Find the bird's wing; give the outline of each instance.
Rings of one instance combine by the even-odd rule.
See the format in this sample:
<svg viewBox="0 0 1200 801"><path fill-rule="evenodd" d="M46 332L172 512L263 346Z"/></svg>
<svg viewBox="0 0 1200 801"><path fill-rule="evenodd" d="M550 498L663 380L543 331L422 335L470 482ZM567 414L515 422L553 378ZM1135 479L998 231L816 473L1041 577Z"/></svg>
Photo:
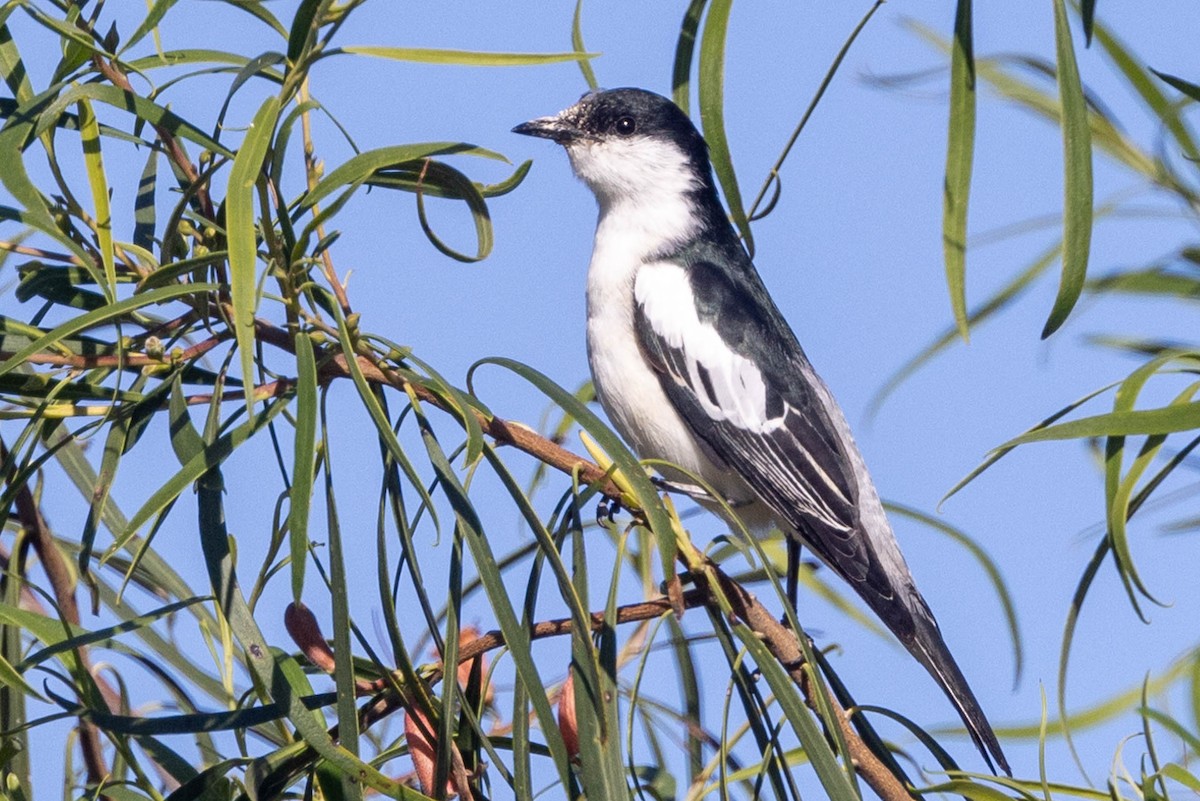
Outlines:
<svg viewBox="0 0 1200 801"><path fill-rule="evenodd" d="M860 478L849 452L854 446L843 417L747 260L735 274L701 258L644 265L635 280L635 327L643 354L658 372L665 394L696 436L750 487L822 560L852 585L903 643L933 675L955 705L990 767L993 759L1011 775L1001 747L910 576L889 532L860 513L865 473ZM744 257L740 250L731 256L727 251L725 260Z"/></svg>
<svg viewBox="0 0 1200 801"><path fill-rule="evenodd" d="M860 531L857 481L842 436L827 407L827 395L792 334L759 285L750 286L703 260L684 265L666 261L643 266L635 282L635 323L642 352L659 373L665 393L692 430L786 522L804 537L819 556L850 581L870 583L876 592L890 597L890 588Z"/></svg>

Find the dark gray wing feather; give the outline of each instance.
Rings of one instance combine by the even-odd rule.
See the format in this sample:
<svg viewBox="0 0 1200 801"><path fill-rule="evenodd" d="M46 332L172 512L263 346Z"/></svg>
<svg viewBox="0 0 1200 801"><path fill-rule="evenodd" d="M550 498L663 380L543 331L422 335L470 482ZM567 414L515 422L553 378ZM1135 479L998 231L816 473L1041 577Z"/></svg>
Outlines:
<svg viewBox="0 0 1200 801"><path fill-rule="evenodd" d="M908 614L886 614L896 590L860 528L858 481L840 433L820 392L817 378L795 337L757 280L742 280L708 261L694 260L685 264L701 324L713 327L726 347L754 365L763 380L746 391L765 393L759 408L765 411L765 425L748 425L735 414L721 414L722 404L732 405L715 387L710 364L706 365L704 345L665 335L663 322L654 320L640 302L635 309L635 325L644 356L659 372L661 385L675 408L716 457L745 480L757 494L825 562L860 592L902 636L913 627Z"/></svg>
<svg viewBox="0 0 1200 801"><path fill-rule="evenodd" d="M726 270L694 253L683 253L672 265L686 269L696 314L695 320L677 297L653 312L635 296L635 326L642 353L659 374L660 383L674 408L716 459L737 473L793 532L856 591L936 679L955 706L990 767L994 761L1012 775L995 734L941 636L936 623L902 563L889 571L881 562L860 513L861 486L847 448L853 446L841 415L742 251L729 248L717 259L733 266ZM671 310L688 317L684 324L666 318ZM890 531L874 533L891 538Z"/></svg>

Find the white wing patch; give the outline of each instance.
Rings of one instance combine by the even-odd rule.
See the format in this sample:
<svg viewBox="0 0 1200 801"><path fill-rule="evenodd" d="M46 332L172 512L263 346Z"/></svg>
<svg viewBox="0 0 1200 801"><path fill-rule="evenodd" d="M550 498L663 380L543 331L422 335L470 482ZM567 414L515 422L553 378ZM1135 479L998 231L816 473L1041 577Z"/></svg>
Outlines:
<svg viewBox="0 0 1200 801"><path fill-rule="evenodd" d="M659 262L642 266L635 279L634 297L654 332L671 347L682 352L685 357L689 383L707 415L714 421L723 421L753 433L766 433L783 425L783 416L771 418L767 413L767 388L761 373L753 362L730 349L713 326L699 319L692 290L685 269L673 263Z"/></svg>

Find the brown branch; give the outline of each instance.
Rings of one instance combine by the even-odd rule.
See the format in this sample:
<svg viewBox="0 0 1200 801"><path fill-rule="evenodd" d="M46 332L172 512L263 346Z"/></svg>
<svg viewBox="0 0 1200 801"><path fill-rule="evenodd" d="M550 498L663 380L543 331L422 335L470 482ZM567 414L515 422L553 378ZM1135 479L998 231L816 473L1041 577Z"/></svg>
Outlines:
<svg viewBox="0 0 1200 801"><path fill-rule="evenodd" d="M202 215L208 220L215 220L214 208L206 186L199 183L200 175L196 167L188 157L177 137L168 129L163 126L151 123L163 145L166 154L191 184L196 185L196 196ZM92 63L103 76L116 87L130 94L135 94L133 87L124 73L112 62L106 61L100 53L93 53Z"/></svg>
<svg viewBox="0 0 1200 801"><path fill-rule="evenodd" d="M23 245L10 241L0 241L0 250L48 260L61 261L78 266L84 266L84 262L77 256Z"/></svg>
<svg viewBox="0 0 1200 801"><path fill-rule="evenodd" d="M313 191L319 180L319 166L315 156L315 150L311 127L311 113L305 110L300 116L302 134L303 152L308 191ZM349 316L352 312L349 300L342 282L338 279L332 260L332 256L329 248L324 248L320 256L322 270L344 316ZM298 87L298 101L302 104L309 100L309 85L307 74ZM325 238L324 224L319 224L316 230L319 241ZM315 220L319 215L319 207L314 205L310 212Z"/></svg>
<svg viewBox="0 0 1200 801"><path fill-rule="evenodd" d="M699 583L705 583L710 575L715 583L707 585L709 598L715 603L718 589L730 603L734 613L755 633L800 688L809 707L818 712L817 691L804 667L805 659L794 631L785 626L744 587L726 574L706 557L701 557L707 564L707 570L693 573ZM913 797L901 782L871 750L853 728L845 711L828 692L825 699L833 711L834 720L847 747L849 757L857 772L883 801L910 801Z"/></svg>
<svg viewBox="0 0 1200 801"><path fill-rule="evenodd" d="M137 368L153 365L169 365L198 358L232 337L232 332L223 331L205 340L173 354L168 352L160 356L154 356L144 353L134 353L95 355L72 355L41 353L27 357L26 363L80 369L88 369L108 367L118 367ZM16 353L9 351L0 351L0 359L10 359Z"/></svg>
<svg viewBox="0 0 1200 801"><path fill-rule="evenodd" d="M66 623L77 626L81 621L72 575L54 541L50 530L27 483L23 483L17 489L14 504L17 518L25 532L50 583L60 615ZM98 729L93 723L81 718L78 725L80 740L89 785L99 787L107 780L110 770L104 761L103 750ZM86 649L82 646L77 649L81 669L91 672ZM0 440L0 461L7 461L9 457L7 446Z"/></svg>

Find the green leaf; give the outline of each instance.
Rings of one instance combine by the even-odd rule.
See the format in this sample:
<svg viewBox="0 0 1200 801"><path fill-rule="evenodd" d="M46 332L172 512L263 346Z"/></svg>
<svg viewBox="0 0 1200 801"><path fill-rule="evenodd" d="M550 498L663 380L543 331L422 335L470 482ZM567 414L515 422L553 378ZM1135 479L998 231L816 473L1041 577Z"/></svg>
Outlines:
<svg viewBox="0 0 1200 801"><path fill-rule="evenodd" d="M1155 114L1176 142L1185 156L1194 161L1200 157L1196 142L1179 110L1165 95L1151 77L1150 73L1117 37L1104 26L1098 25L1094 28L1096 38L1105 54L1109 57L1144 103L1149 111Z"/></svg>
<svg viewBox="0 0 1200 801"><path fill-rule="evenodd" d="M998 451L1028 443L1093 437L1166 434L1200 428L1200 401L1153 409L1109 413L1087 417L1032 431L1010 440L994 450Z"/></svg>
<svg viewBox="0 0 1200 801"><path fill-rule="evenodd" d="M1092 153L1089 115L1076 62L1064 0L1054 0L1057 75L1061 108L1064 155L1064 201L1062 274L1058 295L1042 333L1042 339L1050 336L1064 323L1080 296L1086 279L1093 222L1093 194Z"/></svg>
<svg viewBox="0 0 1200 801"><path fill-rule="evenodd" d="M168 11L175 5L178 0L154 0L153 4L139 25L123 44L119 53L126 52L157 27Z"/></svg>
<svg viewBox="0 0 1200 801"><path fill-rule="evenodd" d="M356 187L380 170L408 165L419 170L421 160L437 155L465 154L503 161L508 161L498 153L461 142L432 142L385 147L357 154L329 173L301 199L292 218L296 219L335 191L345 186Z"/></svg>
<svg viewBox="0 0 1200 801"><path fill-rule="evenodd" d="M303 677L294 677L280 668L239 587L233 561L229 535L225 524L222 497L224 486L219 469L214 467L206 473L198 485L199 517L202 546L213 589L232 630L242 647L249 667L257 679L257 685L267 689L276 703L288 710L288 717L308 746L342 771L355 777L365 785L389 797L408 798L424 798L387 777L332 740L321 721L309 711L303 700L306 694ZM276 409L284 404L276 402Z"/></svg>
<svg viewBox="0 0 1200 801"><path fill-rule="evenodd" d="M192 458L152 494L130 520L124 531L119 534L101 559L101 563L107 562L142 526L169 506L188 487L198 480L210 469L222 463L230 454L264 428L288 404L285 398L269 404L263 411L236 428L222 435Z"/></svg>
<svg viewBox="0 0 1200 801"><path fill-rule="evenodd" d="M943 245L946 277L955 321L959 334L965 342L969 340L969 327L965 283L968 206L974 149L976 118L976 82L972 24L972 0L958 0L955 19L955 32L951 55L949 125L943 199Z"/></svg>
<svg viewBox="0 0 1200 801"><path fill-rule="evenodd" d="M307 334L301 332L294 338L297 365L296 406L292 482L289 492L289 512L288 527L290 543L293 601L301 602L308 551L308 527L314 479L316 446L317 394L317 371L312 343Z"/></svg>
<svg viewBox="0 0 1200 801"><path fill-rule="evenodd" d="M684 14L676 44L672 72L672 99L678 107L690 116L690 93L692 64L694 59L699 29L707 0L691 0Z"/></svg>
<svg viewBox="0 0 1200 801"><path fill-rule="evenodd" d="M573 16L571 32L571 41L574 52L580 56L577 62L586 83L590 90L595 91L599 86L589 58L586 58L586 49L583 39L581 18L583 5L583 0L577 0Z"/></svg>
<svg viewBox="0 0 1200 801"><path fill-rule="evenodd" d="M1091 44L1095 27L1094 25L1096 0L1080 0L1080 9L1084 32L1088 47Z"/></svg>
<svg viewBox="0 0 1200 801"><path fill-rule="evenodd" d="M18 692L26 694L42 701L47 700L23 679L23 675L0 653L0 684ZM6 703L12 703L13 699L6 699ZM4 636L12 636L11 630Z"/></svg>
<svg viewBox="0 0 1200 801"><path fill-rule="evenodd" d="M677 549L672 525L654 486L641 465L619 438L585 405L571 393L559 386L537 370L511 359L492 357L477 361L468 371L468 384L478 367L487 364L494 364L515 373L530 383L573 417L588 432L613 460L629 482L641 509L645 515L658 546L664 576L673 577Z"/></svg>
<svg viewBox="0 0 1200 801"><path fill-rule="evenodd" d="M494 241L490 215L482 195L471 181L459 171L434 161L426 161L421 170L422 181L427 178L449 188L466 202L476 226L477 250L474 255L461 252L445 244L434 232L426 214L424 196L419 184L416 196L419 223L427 238L439 252L455 260L468 263L480 261L490 254Z"/></svg>
<svg viewBox="0 0 1200 801"><path fill-rule="evenodd" d="M1193 100L1200 102L1200 85L1185 80L1170 74L1163 73L1152 69L1152 72L1161 79Z"/></svg>
<svg viewBox="0 0 1200 801"><path fill-rule="evenodd" d="M175 285L152 290L109 305L72 319L58 326L19 350L0 365L0 375L7 374L22 364L31 356L54 345L67 338L84 330L120 317L132 311L151 305L193 295L200 295L218 290L218 286L214 284L195 283L184 285Z"/></svg>
<svg viewBox="0 0 1200 801"><path fill-rule="evenodd" d="M212 599L208 596L203 597L194 597L168 604L148 613L128 618L115 625L92 631L86 631L50 644L24 658L20 665L22 672L60 654L80 648L110 640L123 633L134 631L147 626L173 613L194 605Z"/></svg>
<svg viewBox="0 0 1200 801"><path fill-rule="evenodd" d="M1030 289L1034 282L1053 265L1061 250L1061 244L1056 242L985 301L970 311L967 318L968 329L976 327L1010 306L1018 298ZM909 378L926 364L955 343L960 330L954 325L948 325L936 338L910 358L886 380L872 398L868 408L868 417L874 417L888 398Z"/></svg>
<svg viewBox="0 0 1200 801"><path fill-rule="evenodd" d="M134 215L133 245L149 250L153 248L156 223L155 195L157 182L157 169L159 153L156 149L149 149L146 164L141 175L135 200Z"/></svg>
<svg viewBox="0 0 1200 801"><path fill-rule="evenodd" d="M113 245L112 222L107 178L101 149L99 127L91 104L85 98L78 102L79 127L82 139L85 165L91 189L95 212L94 217L97 240L106 279L104 287L105 294L110 301L115 300L116 273Z"/></svg>
<svg viewBox="0 0 1200 801"><path fill-rule="evenodd" d="M33 98L34 94L27 71L7 24L7 19L18 6L10 4L0 10L0 73L16 100L23 104Z"/></svg>
<svg viewBox="0 0 1200 801"><path fill-rule="evenodd" d="M107 84L89 83L77 86L73 86L55 98L40 114L37 125L33 132L35 136L58 124L60 115L69 106L85 99L101 102L118 110L133 114L137 119L145 121L156 127L162 127L176 136L193 142L203 148L224 156L233 156L232 152L187 121L166 108L138 95Z"/></svg>
<svg viewBox="0 0 1200 801"><path fill-rule="evenodd" d="M329 51L328 55L344 53L402 61L433 64L475 66L520 66L539 65L572 61L584 61L597 57L598 53L565 52L561 53L533 53L487 52L446 49L367 46L345 46Z"/></svg>
<svg viewBox="0 0 1200 801"><path fill-rule="evenodd" d="M969 474L954 485L942 498L939 502L939 507L964 487L1014 449L1016 445L1004 445L993 450L980 465L973 469ZM1115 386L1114 383L1091 392L1054 413L1030 429L1024 436L1046 430L1055 422L1099 395Z"/></svg>
<svg viewBox="0 0 1200 801"><path fill-rule="evenodd" d="M287 58L288 62L294 66L298 63L316 32L316 24L318 13L323 5L328 5L327 0L303 0L293 17L288 39Z"/></svg>
<svg viewBox="0 0 1200 801"><path fill-rule="evenodd" d="M254 385L255 348L254 319L257 303L257 239L254 206L254 190L262 172L262 167L272 138L280 107L278 97L270 96L261 105L234 160L229 179L226 203L226 224L229 254L230 288L233 311L233 325L241 362L243 380L248 388ZM253 391L246 393L247 409L253 412Z"/></svg>
<svg viewBox="0 0 1200 801"><path fill-rule="evenodd" d="M712 165L726 199L731 219L742 238L748 253L753 256L754 244L733 165L725 128L724 111L724 74L726 35L733 0L712 0L701 37L699 67L698 71L700 115L705 139L708 144Z"/></svg>

